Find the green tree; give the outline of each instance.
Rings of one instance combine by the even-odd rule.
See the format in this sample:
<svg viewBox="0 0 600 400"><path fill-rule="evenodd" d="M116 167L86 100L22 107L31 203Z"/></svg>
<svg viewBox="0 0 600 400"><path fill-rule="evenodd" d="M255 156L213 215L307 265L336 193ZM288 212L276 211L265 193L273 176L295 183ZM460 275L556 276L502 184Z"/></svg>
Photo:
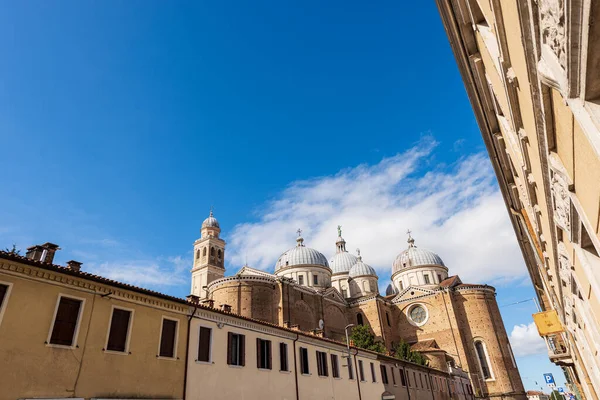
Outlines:
<svg viewBox="0 0 600 400"><path fill-rule="evenodd" d="M375 336L371 331L370 327L366 325L356 325L352 330L350 338L355 346L361 348L373 351L380 353L385 354L387 351L384 345L381 341L376 341Z"/></svg>

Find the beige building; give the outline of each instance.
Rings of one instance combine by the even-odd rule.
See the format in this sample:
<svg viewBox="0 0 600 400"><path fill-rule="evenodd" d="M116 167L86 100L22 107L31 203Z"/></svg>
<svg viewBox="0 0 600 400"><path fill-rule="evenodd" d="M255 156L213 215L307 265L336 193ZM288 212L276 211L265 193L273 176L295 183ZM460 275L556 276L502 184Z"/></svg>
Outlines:
<svg viewBox="0 0 600 400"><path fill-rule="evenodd" d="M150 398L179 399L183 397L186 347L190 308L186 301L117 282L80 271L81 263L71 262L66 268L50 263L58 246L47 244L28 249L28 258L0 251L0 377L0 400L37 398Z"/></svg>
<svg viewBox="0 0 600 400"><path fill-rule="evenodd" d="M379 293L377 272L360 256L349 254L339 226L333 254L330 260L317 250L306 246L300 230L295 246L283 252L276 262L273 274L244 265L235 275L226 277L221 256L225 251L225 244L220 238L220 226L212 212L202 225L200 238L194 244L194 267L192 271L192 292L202 303L238 314L245 317L318 335L340 341L345 341L345 330L348 325L367 325L390 352L403 339L428 358L431 365L443 371L458 367L465 371L470 379L469 390L481 397L526 399L525 392L496 301L494 288L484 284L465 284L456 276L449 276L447 267L439 255L417 246L409 234L408 246L400 252L392 264L392 282L383 296Z"/></svg>
<svg viewBox="0 0 600 400"><path fill-rule="evenodd" d="M548 317L555 313L560 321L554 332L545 336L550 360L563 368L571 390L583 397L597 400L600 386L600 331L598 323L600 314L600 170L600 0L437 0L437 4L494 168L541 307Z"/></svg>
<svg viewBox="0 0 600 400"><path fill-rule="evenodd" d="M27 257L0 251L0 395L0 400L33 399L231 399L331 399L474 400L468 375L458 368L437 369L413 364L384 355L360 349L306 332L287 328L202 305L194 295L188 301L114 281L81 271L81 264L70 260L67 267L51 264L58 246L48 243L30 248Z"/></svg>

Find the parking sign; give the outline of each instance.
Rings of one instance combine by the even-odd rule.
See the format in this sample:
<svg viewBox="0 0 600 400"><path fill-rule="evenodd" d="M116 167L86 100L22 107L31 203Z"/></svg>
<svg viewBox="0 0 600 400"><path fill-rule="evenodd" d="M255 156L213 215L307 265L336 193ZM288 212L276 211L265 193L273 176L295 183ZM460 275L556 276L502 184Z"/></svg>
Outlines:
<svg viewBox="0 0 600 400"><path fill-rule="evenodd" d="M550 373L546 373L544 374L543 374L545 382L549 385L551 384L555 384L555 382L552 374Z"/></svg>

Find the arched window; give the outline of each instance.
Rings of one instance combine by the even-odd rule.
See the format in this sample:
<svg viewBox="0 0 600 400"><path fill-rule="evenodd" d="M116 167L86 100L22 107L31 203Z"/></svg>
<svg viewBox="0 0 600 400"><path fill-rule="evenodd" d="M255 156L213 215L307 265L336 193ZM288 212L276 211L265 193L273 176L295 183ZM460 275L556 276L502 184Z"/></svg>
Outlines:
<svg viewBox="0 0 600 400"><path fill-rule="evenodd" d="M199 259L200 255L200 251L201 250L197 249L196 254L196 259Z"/></svg>
<svg viewBox="0 0 600 400"><path fill-rule="evenodd" d="M218 258L221 259L222 255L222 253L220 249L219 249L217 253L218 254Z"/></svg>
<svg viewBox="0 0 600 400"><path fill-rule="evenodd" d="M489 363L489 359L486 348L485 343L481 340L475 340L474 345L482 376L485 379L493 379L492 372Z"/></svg>
<svg viewBox="0 0 600 400"><path fill-rule="evenodd" d="M363 319L363 317L361 313L358 313L357 316L357 323L358 325L362 325L364 324Z"/></svg>
<svg viewBox="0 0 600 400"><path fill-rule="evenodd" d="M210 252L211 257L214 257L215 253L215 251L214 247L211 247Z"/></svg>
<svg viewBox="0 0 600 400"><path fill-rule="evenodd" d="M207 253L207 248L205 248L207 247L203 248L203 257L206 257Z"/></svg>

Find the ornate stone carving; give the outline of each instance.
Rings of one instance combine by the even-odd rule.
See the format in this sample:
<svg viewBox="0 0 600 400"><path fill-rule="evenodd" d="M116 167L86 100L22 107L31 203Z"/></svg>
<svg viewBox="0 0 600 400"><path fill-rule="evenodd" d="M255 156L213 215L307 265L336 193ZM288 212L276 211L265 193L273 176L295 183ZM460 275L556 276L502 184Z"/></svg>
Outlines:
<svg viewBox="0 0 600 400"><path fill-rule="evenodd" d="M551 189L554 206L554 219L555 223L569 234L571 230L571 206L567 180L559 173L555 172L552 174Z"/></svg>
<svg viewBox="0 0 600 400"><path fill-rule="evenodd" d="M565 22L564 0L540 0L539 4L540 20L540 26L542 42L549 47L556 56L561 66L564 68L566 67L566 45Z"/></svg>
<svg viewBox="0 0 600 400"><path fill-rule="evenodd" d="M569 255L565 246L562 242L559 242L558 247L558 256L559 274L560 278L566 285L566 292L568 292L563 294L567 296L571 289L571 275L572 267Z"/></svg>

